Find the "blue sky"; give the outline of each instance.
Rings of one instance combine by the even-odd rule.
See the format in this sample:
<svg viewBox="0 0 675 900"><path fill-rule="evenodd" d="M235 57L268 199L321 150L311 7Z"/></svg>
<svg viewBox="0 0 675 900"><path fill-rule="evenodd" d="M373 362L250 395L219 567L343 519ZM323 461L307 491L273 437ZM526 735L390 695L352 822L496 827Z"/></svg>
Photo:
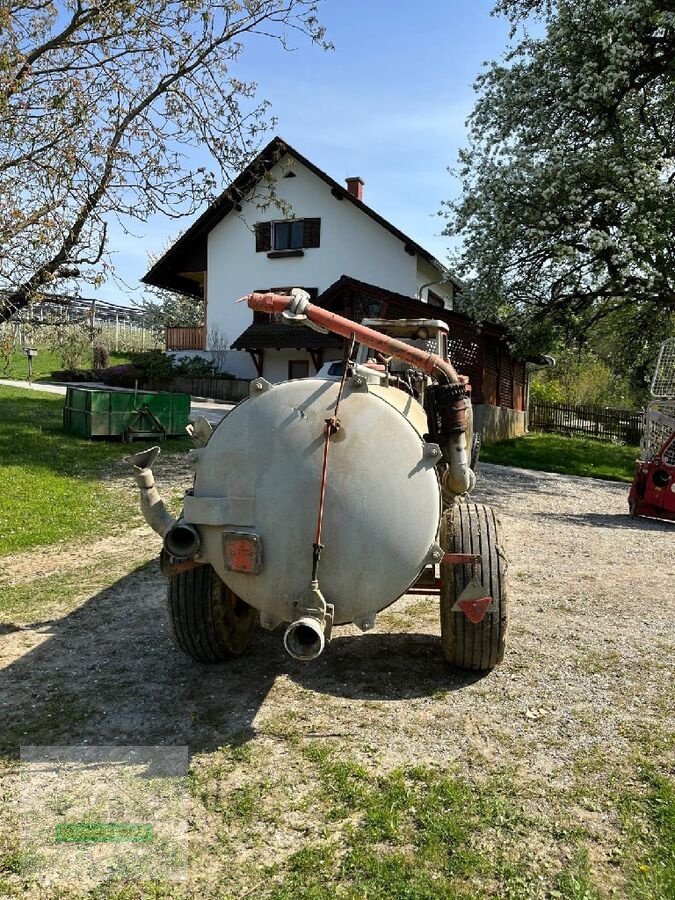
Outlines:
<svg viewBox="0 0 675 900"><path fill-rule="evenodd" d="M494 0L422 0L415 5L403 0L323 0L321 18L336 49L327 53L298 38L296 51L288 53L258 38L247 47L235 74L258 83L258 95L271 101L271 112L279 121L268 137L276 133L338 181L356 174L365 179L364 201L442 260L446 260L450 242L441 235L443 221L437 214L443 200L457 195L458 183L447 170L455 165L458 149L465 141L465 121L473 103L473 82L484 61L501 56L507 44L508 24L489 15ZM114 302L140 301L144 295L138 280L147 271L149 254L156 255L191 222L155 218L146 225L133 222L133 235L127 235L115 224L111 229L111 246L115 268L130 290L121 289L110 279L96 295Z"/></svg>

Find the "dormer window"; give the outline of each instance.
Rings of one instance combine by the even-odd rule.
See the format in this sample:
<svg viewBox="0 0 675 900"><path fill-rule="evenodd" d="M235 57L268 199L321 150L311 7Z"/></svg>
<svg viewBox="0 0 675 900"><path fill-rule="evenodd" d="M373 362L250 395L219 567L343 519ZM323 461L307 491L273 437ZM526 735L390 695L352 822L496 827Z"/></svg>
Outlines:
<svg viewBox="0 0 675 900"><path fill-rule="evenodd" d="M274 254L286 254L301 255L304 249L318 248L320 244L321 219L317 218L292 219L291 220L260 222L255 225L256 247L256 252L270 252Z"/></svg>

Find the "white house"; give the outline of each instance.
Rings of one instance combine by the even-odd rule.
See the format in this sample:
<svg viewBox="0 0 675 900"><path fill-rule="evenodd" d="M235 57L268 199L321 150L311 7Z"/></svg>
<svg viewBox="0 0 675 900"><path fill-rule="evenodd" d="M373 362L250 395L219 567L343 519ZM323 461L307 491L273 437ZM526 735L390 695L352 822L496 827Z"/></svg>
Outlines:
<svg viewBox="0 0 675 900"><path fill-rule="evenodd" d="M354 176L341 185L276 136L249 166L152 267L142 281L205 300L206 327L195 334L195 329L170 330L168 349L210 350L209 339L215 329L226 335L231 347L226 363L228 371L244 379L263 374L272 382L314 373L324 360L342 356L341 341L332 338L322 341L309 329L282 327L255 318L247 306L234 301L254 290L280 290L301 286L317 297L348 279L446 310L453 309L453 296L462 287L435 257L369 207L363 200L364 180ZM262 203L272 187L274 200L266 208Z"/></svg>

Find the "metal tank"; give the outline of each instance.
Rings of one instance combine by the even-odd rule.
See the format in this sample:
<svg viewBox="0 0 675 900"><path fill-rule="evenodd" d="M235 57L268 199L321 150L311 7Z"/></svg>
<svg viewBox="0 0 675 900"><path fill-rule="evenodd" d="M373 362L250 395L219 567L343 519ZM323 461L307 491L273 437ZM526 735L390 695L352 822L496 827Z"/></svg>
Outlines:
<svg viewBox="0 0 675 900"><path fill-rule="evenodd" d="M192 431L197 447L187 455L195 474L193 488L185 494L183 514L177 521L167 513L154 485L151 467L158 448L127 458L134 467L144 516L164 540L163 567L169 579L169 609L177 644L197 660L214 662L243 651L257 623L270 630L284 624L284 645L292 657L309 662L322 653L334 626L354 623L364 632L374 627L376 615L412 588L423 573L439 573L441 604L447 606L444 647L449 660L461 666L471 637L470 668L490 668L502 657L505 626L505 596L497 579L506 569L490 524L474 503L473 517L464 536L454 500L467 495L475 481L466 450L466 383L442 357L341 318L312 306L302 291L292 296L250 295L250 306L284 312L291 321L312 320L379 350L380 358L360 363L348 361L341 379L309 378L273 385L261 378L251 383L250 394L213 430L202 420ZM389 360L402 359L411 372L406 382L400 364L392 378ZM476 628L488 651L475 655Z"/></svg>

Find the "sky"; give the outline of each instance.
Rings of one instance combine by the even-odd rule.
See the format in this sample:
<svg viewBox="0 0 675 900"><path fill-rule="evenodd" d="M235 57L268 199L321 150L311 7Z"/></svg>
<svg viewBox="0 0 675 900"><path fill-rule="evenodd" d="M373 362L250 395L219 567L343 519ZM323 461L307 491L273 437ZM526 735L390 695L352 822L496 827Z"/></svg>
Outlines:
<svg viewBox="0 0 675 900"><path fill-rule="evenodd" d="M458 195L458 182L448 170L456 165L458 149L466 142L466 120L474 101L473 83L485 61L501 57L507 45L508 25L503 19L490 16L493 0L362 0L322 0L320 18L335 49L326 52L297 36L295 51L289 53L262 38L252 39L237 65L236 76L258 83L258 97L271 101L271 114L278 120L267 136L279 135L337 181L357 175L365 179L364 201L442 261L447 261L450 241L441 234L445 221L438 215L442 201ZM113 265L126 287L109 280L95 295L112 302L128 304L148 297L139 280L149 267L149 257L159 255L194 219L178 221L156 216L147 224L132 223L133 234L127 234L114 222L110 230ZM209 163L196 148L196 164Z"/></svg>

